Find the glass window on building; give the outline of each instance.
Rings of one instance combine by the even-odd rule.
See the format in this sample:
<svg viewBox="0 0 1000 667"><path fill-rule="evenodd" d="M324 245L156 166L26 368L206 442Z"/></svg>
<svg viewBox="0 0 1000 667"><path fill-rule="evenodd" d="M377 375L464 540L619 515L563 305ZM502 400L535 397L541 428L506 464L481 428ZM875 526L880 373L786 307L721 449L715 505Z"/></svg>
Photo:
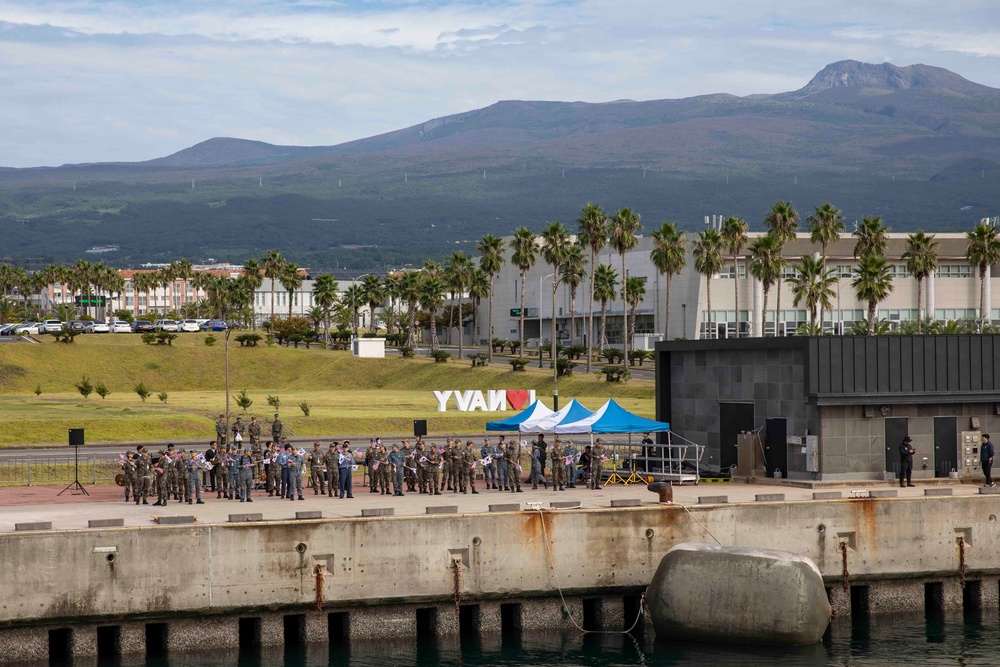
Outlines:
<svg viewBox="0 0 1000 667"><path fill-rule="evenodd" d="M836 269L837 273L837 277L842 279L847 278L853 278L853 265L838 265Z"/></svg>
<svg viewBox="0 0 1000 667"><path fill-rule="evenodd" d="M939 266L935 273L936 277L947 278L966 278L971 277L973 273L971 265L965 264L945 264Z"/></svg>

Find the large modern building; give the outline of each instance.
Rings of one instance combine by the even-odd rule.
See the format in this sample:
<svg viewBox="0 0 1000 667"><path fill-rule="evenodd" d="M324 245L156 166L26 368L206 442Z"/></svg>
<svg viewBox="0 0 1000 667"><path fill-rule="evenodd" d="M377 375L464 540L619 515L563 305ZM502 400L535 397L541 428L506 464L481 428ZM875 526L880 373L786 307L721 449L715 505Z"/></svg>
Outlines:
<svg viewBox="0 0 1000 667"><path fill-rule="evenodd" d="M804 304L794 305L791 287L783 280L780 292L780 312L777 286L769 292L766 313L762 285L748 272L749 260L746 249L734 264L731 256L722 271L708 280L696 272L690 250L685 270L673 278L670 299L670 323L666 322L666 279L651 262L652 238L641 237L636 248L626 254L626 271L645 280L646 295L636 317L636 332L662 334L665 339L689 338L757 337L774 334L776 326L780 333L791 333L809 318ZM894 278L892 294L878 306L877 317L895 324L926 316L941 321L972 319L978 317L980 280L965 258L966 240L963 233L937 233L939 268L924 281L922 303L917 303L917 281L908 273L903 256L907 234L890 233L887 251ZM838 272L833 307L824 317L835 333L842 333L866 317L867 304L858 300L851 285L856 260L853 255L855 239L849 235L827 247L827 265ZM520 270L509 262L495 279L494 328L492 334L486 330L485 310L487 303L484 299L475 340L482 343L492 337L517 338L519 324L516 309L520 308ZM525 276L525 339L552 339L552 268L540 259ZM571 325L579 342L587 338L589 278L578 289L574 308L568 287L558 286L555 324L559 340L569 341ZM819 245L811 243L807 234L800 234L785 246L784 255L788 261L784 278L795 276L795 265L801 256L820 253ZM621 345L623 305L620 296L608 304L607 343ZM988 319L1000 322L1000 308L991 295L1000 290L999 267L991 267L986 280ZM622 259L612 248L604 248L596 262L609 264L621 275ZM709 282L711 287L711 314L708 307ZM750 233L750 243L762 234ZM739 313L736 308L737 291L739 296Z"/></svg>

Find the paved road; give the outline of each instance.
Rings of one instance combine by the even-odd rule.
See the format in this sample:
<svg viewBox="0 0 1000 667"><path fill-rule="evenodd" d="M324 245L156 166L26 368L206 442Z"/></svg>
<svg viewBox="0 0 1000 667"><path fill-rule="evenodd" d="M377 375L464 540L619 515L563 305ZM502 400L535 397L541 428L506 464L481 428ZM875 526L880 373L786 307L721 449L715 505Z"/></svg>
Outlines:
<svg viewBox="0 0 1000 667"><path fill-rule="evenodd" d="M639 499L644 506L658 505L657 496L640 486L610 486L595 490L578 488L560 492L545 490L532 491L529 486L520 494L480 489L479 495L467 495L445 492L440 496L409 494L402 498L372 494L358 483L353 500L315 496L308 488L304 501L271 498L257 493L252 504L216 499L215 494L205 493L206 505L192 505L171 501L167 507L134 505L120 500L120 489L112 486L87 487L93 496L71 496L68 492L58 498L59 487L33 487L29 490L5 488L0 490L0 532L12 532L16 522L51 521L55 529L85 529L89 519L123 517L127 526L155 526L154 517L168 515L195 515L199 523L226 523L230 513L261 512L265 520L293 520L296 511L320 510L325 518L358 518L362 509L393 507L396 515L424 515L428 506L457 505L460 513L487 513L490 504L517 502L524 511L528 502L541 502L546 509L551 501L580 501L583 508L608 508L613 499ZM784 493L787 501L812 500L812 490L732 483L675 487L675 502L687 506L697 505L700 497L726 495L729 502L754 502L757 494ZM900 489L887 485L877 488L898 490L900 498L923 497L924 487ZM980 491L975 485L953 485L953 495L975 495ZM851 495L852 487L846 485L836 490L842 491L846 499ZM9 503L24 500L32 504L13 506ZM947 500L932 497L929 501Z"/></svg>

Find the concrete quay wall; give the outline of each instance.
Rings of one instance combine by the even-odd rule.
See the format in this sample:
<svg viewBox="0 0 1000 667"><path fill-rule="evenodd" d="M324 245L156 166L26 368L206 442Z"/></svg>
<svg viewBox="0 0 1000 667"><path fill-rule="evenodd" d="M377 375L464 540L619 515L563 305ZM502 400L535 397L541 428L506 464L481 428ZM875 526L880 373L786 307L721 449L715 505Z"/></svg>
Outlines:
<svg viewBox="0 0 1000 667"><path fill-rule="evenodd" d="M51 642L50 628L74 627L73 654L90 655L97 626L118 626L123 653L138 650L140 629L152 623L170 624L170 646L182 647L187 626L195 622L199 644L227 646L241 637L240 617L261 618L263 636L280 636L281 616L296 615L324 620L303 622L306 636L332 637L335 632L351 637L408 636L420 631L420 609L437 609L431 633L457 633L456 588L460 606L475 605L476 630L493 630L502 605L518 604L508 615L517 627L573 628L560 612L557 585L567 593L577 621L583 623L585 600L607 610L603 625L632 625L623 609L648 584L663 554L677 542L698 541L787 550L812 558L824 575L835 610L842 616L863 600L864 613L923 610L929 591L939 607L997 606L1000 544L1000 497L984 496L751 503L691 506L664 505L609 509L370 518L17 533L0 535L0 572L4 573L5 593L0 600L0 647ZM848 576L845 588L843 543L846 547ZM318 601L317 565L322 574Z"/></svg>

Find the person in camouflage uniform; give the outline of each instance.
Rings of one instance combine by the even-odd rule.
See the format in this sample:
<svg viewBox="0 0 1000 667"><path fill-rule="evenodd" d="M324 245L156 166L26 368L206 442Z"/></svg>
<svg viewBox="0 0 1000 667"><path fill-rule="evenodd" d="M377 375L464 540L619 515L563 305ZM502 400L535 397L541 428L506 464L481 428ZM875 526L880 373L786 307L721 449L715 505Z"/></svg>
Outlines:
<svg viewBox="0 0 1000 667"><path fill-rule="evenodd" d="M326 467L326 478L328 494L329 497L334 497L337 493L339 489L339 442L334 442L330 444L328 452L324 456L324 463Z"/></svg>
<svg viewBox="0 0 1000 667"><path fill-rule="evenodd" d="M521 444L515 438L507 445L506 450L507 469L510 492L522 492L520 476L521 473L520 468Z"/></svg>
<svg viewBox="0 0 1000 667"><path fill-rule="evenodd" d="M499 490L504 491L510 490L506 455L506 448L504 442L500 441L494 450L493 456L495 464L497 468L497 474L499 486Z"/></svg>
<svg viewBox="0 0 1000 667"><path fill-rule="evenodd" d="M601 439L597 439L595 444L591 449L591 471L589 485L589 489L596 489L601 488L603 465L606 457L604 445Z"/></svg>
<svg viewBox="0 0 1000 667"><path fill-rule="evenodd" d="M475 474L477 462L477 455L473 445L473 441L467 441L465 449L461 453L461 457L459 463L459 477L462 493L466 493L466 488L470 489L472 494L479 494L475 487Z"/></svg>
<svg viewBox="0 0 1000 667"><path fill-rule="evenodd" d="M404 480L407 492L416 492L418 481L415 470L417 466L413 456L414 451L409 444L408 440L404 439L400 450L404 457Z"/></svg>
<svg viewBox="0 0 1000 667"><path fill-rule="evenodd" d="M428 489L428 493L434 495L441 495L440 488L440 478L441 466L443 459L437 449L431 446L426 454L428 466L428 479L427 483Z"/></svg>
<svg viewBox="0 0 1000 667"><path fill-rule="evenodd" d="M138 501L138 492L136 472L136 464L133 458L133 452L127 451L122 459L123 479L125 502L130 502L130 497Z"/></svg>
<svg viewBox="0 0 1000 667"><path fill-rule="evenodd" d="M462 468L463 452L461 441L456 437L452 442L452 448L446 451L444 456L447 457L445 465L446 470L450 465L451 471L452 488L455 493L459 492L463 486L463 472Z"/></svg>
<svg viewBox="0 0 1000 667"><path fill-rule="evenodd" d="M380 446L375 453L375 460L374 465L378 467L373 471L373 475L375 486L383 496L389 493L389 484L391 479L390 468L388 461L388 453L384 446Z"/></svg>
<svg viewBox="0 0 1000 667"><path fill-rule="evenodd" d="M251 451L256 456L260 455L261 451L260 443L261 427L253 415L247 429L250 440Z"/></svg>
<svg viewBox="0 0 1000 667"><path fill-rule="evenodd" d="M423 494L427 493L427 482L429 479L427 468L427 451L423 442L417 442L413 456L417 473L419 488L419 493Z"/></svg>
<svg viewBox="0 0 1000 667"><path fill-rule="evenodd" d="M157 461L153 464L153 471L154 486L157 500L153 505L166 506L167 504L166 475L166 471L169 467L166 454L163 450L159 450Z"/></svg>
<svg viewBox="0 0 1000 667"><path fill-rule="evenodd" d="M229 468L230 448L223 446L213 462L216 469L216 478L218 482L218 493L217 498L232 498L232 488L231 484L232 480L228 472Z"/></svg>
<svg viewBox="0 0 1000 667"><path fill-rule="evenodd" d="M174 446L171 442L167 447L166 455L169 460L166 464L166 487L168 500L171 496L175 500L179 499L177 488L177 475L176 468L174 464L174 460L177 456L174 450Z"/></svg>
<svg viewBox="0 0 1000 667"><path fill-rule="evenodd" d="M239 477L238 477L241 496L240 497L240 502L253 502L251 496L253 481L253 472L256 461L249 446L246 446L243 453L239 458L238 463Z"/></svg>
<svg viewBox="0 0 1000 667"><path fill-rule="evenodd" d="M284 427L283 423L280 419L278 413L274 413L274 419L271 426L272 441L276 444L280 446L283 444L284 431Z"/></svg>
<svg viewBox="0 0 1000 667"><path fill-rule="evenodd" d="M566 476L565 451L560 440L556 438L552 452L552 469L553 491L563 491L566 483Z"/></svg>
<svg viewBox="0 0 1000 667"><path fill-rule="evenodd" d="M458 492L458 485L454 475L452 456L453 449L455 446L450 436L446 441L445 450L442 454L443 466L441 470L442 475L441 486L445 490Z"/></svg>
<svg viewBox="0 0 1000 667"><path fill-rule="evenodd" d="M495 459L495 450L491 445L489 438L485 438L484 443L480 449L480 459L490 461L483 464L484 485L486 489L497 489L497 465Z"/></svg>
<svg viewBox="0 0 1000 667"><path fill-rule="evenodd" d="M219 418L215 424L216 440L220 447L225 446L228 442L228 430L224 414L220 414Z"/></svg>
<svg viewBox="0 0 1000 667"><path fill-rule="evenodd" d="M189 493L188 478L186 463L186 449L180 448L173 460L173 465L177 486L178 503L183 503Z"/></svg>
<svg viewBox="0 0 1000 667"><path fill-rule="evenodd" d="M135 504L140 504L140 494L142 504L148 504L147 498L149 494L152 483L152 475L151 464L149 456L145 449L142 447L139 451L139 455L135 463L136 467L137 489L135 497Z"/></svg>
<svg viewBox="0 0 1000 667"><path fill-rule="evenodd" d="M309 456L311 481L314 491L314 495L325 495L326 491L325 485L326 481L326 461L325 456L321 450L321 446L319 442L315 442L312 451Z"/></svg>
<svg viewBox="0 0 1000 667"><path fill-rule="evenodd" d="M565 456L570 458L570 462L566 466L566 470L567 488L575 488L575 483L577 475L577 469L578 451L572 440L569 440L565 448Z"/></svg>

